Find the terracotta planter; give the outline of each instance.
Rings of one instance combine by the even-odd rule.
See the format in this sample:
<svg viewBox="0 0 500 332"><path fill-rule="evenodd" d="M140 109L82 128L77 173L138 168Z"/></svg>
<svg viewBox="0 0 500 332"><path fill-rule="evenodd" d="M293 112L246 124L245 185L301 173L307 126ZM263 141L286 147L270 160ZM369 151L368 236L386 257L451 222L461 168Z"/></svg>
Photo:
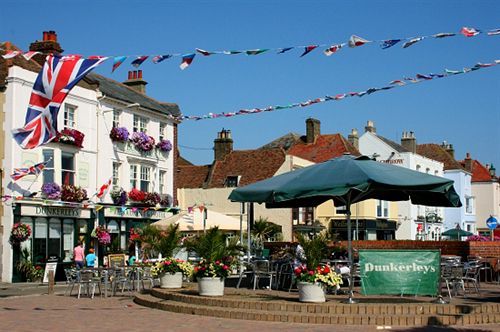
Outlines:
<svg viewBox="0 0 500 332"><path fill-rule="evenodd" d="M224 278L217 278L206 277L202 278L198 278L198 285L199 295L204 296L223 296L224 294Z"/></svg>
<svg viewBox="0 0 500 332"><path fill-rule="evenodd" d="M183 274L182 272L177 272L173 274L167 273L166 273L160 276L160 287L163 288L182 288Z"/></svg>
<svg viewBox="0 0 500 332"><path fill-rule="evenodd" d="M325 295L325 291L321 284L315 283L302 282L298 282L299 300L301 302L312 302L316 303L321 302L325 302L326 300Z"/></svg>

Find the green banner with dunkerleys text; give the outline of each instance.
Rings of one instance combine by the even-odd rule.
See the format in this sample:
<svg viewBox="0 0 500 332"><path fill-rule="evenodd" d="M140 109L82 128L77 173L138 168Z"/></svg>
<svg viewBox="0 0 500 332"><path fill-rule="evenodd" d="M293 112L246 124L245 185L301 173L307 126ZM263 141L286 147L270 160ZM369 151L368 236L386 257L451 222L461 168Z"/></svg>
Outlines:
<svg viewBox="0 0 500 332"><path fill-rule="evenodd" d="M440 275L440 250L359 250L359 257L362 292L365 295L391 294L404 295L437 295Z"/></svg>

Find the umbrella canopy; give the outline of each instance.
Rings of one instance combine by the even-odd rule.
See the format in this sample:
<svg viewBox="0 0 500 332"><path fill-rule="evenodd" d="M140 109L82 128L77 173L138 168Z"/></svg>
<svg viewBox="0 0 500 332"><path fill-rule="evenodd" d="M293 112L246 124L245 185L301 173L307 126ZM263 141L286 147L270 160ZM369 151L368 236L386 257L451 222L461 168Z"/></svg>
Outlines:
<svg viewBox="0 0 500 332"><path fill-rule="evenodd" d="M450 229L446 231L441 233L442 236L447 236L447 237L460 239L460 238L465 236L469 236L473 235L473 233L457 228L453 228L455 229Z"/></svg>
<svg viewBox="0 0 500 332"><path fill-rule="evenodd" d="M233 190L229 197L230 201L265 203L267 207L272 208L316 206L328 200L333 200L336 206L345 205L347 212L348 248L349 260L352 264L352 242L350 210L351 204L369 199L377 199L389 201L399 201L410 200L414 204L433 206L458 207L462 205L451 180L411 170L398 166L377 162L365 156L356 157L347 155L338 158L286 173ZM353 282L351 273L351 278L348 303L354 303L352 290Z"/></svg>
<svg viewBox="0 0 500 332"><path fill-rule="evenodd" d="M460 207L461 203L458 195L453 188L453 181L448 179L427 174L392 165L374 161L365 156L355 157L348 155L286 173L233 190L229 197L230 201L265 203L269 207L295 207L316 206L328 200L333 199L337 206L361 201L372 198L390 201L398 201L411 200L413 204L432 206Z"/></svg>

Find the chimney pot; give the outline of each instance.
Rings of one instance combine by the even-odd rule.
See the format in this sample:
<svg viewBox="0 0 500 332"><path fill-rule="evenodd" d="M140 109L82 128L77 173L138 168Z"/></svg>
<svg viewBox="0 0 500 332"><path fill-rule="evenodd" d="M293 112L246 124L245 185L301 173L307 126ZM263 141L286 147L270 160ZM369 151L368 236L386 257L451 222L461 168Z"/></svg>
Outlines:
<svg viewBox="0 0 500 332"><path fill-rule="evenodd" d="M306 143L313 143L317 140L316 139L320 134L320 124L321 124L319 120L312 118L308 118L306 121Z"/></svg>
<svg viewBox="0 0 500 332"><path fill-rule="evenodd" d="M472 159L470 158L470 154L468 151L466 154L466 159Z"/></svg>
<svg viewBox="0 0 500 332"><path fill-rule="evenodd" d="M217 160L222 160L224 159L226 155L230 154L233 150L233 141L231 137L231 131L229 130L225 130L223 127L222 131L217 133L217 139L214 140L214 159Z"/></svg>
<svg viewBox="0 0 500 332"><path fill-rule="evenodd" d="M370 132L375 134L376 133L376 129L373 121L368 119L367 124L365 127L365 132Z"/></svg>
<svg viewBox="0 0 500 332"><path fill-rule="evenodd" d="M133 79L137 79L137 71L133 71Z"/></svg>
<svg viewBox="0 0 500 332"><path fill-rule="evenodd" d="M357 129L352 129L351 132L352 133L348 135L348 141L357 149L359 149L359 140L358 133Z"/></svg>
<svg viewBox="0 0 500 332"><path fill-rule="evenodd" d="M48 40L48 33L49 32L45 31L43 33L43 39L41 40L46 41Z"/></svg>
<svg viewBox="0 0 500 332"><path fill-rule="evenodd" d="M138 78L141 79L142 79L142 70L138 70Z"/></svg>
<svg viewBox="0 0 500 332"><path fill-rule="evenodd" d="M128 71L128 79L129 81L132 77L132 72L130 71Z"/></svg>
<svg viewBox="0 0 500 332"><path fill-rule="evenodd" d="M467 152L466 155L466 157L464 161L464 167L467 171L472 173L472 165L473 163L469 152Z"/></svg>
<svg viewBox="0 0 500 332"><path fill-rule="evenodd" d="M401 145L407 150L413 153L416 153L416 144L417 146L416 139L413 131L408 132L404 131L401 140Z"/></svg>

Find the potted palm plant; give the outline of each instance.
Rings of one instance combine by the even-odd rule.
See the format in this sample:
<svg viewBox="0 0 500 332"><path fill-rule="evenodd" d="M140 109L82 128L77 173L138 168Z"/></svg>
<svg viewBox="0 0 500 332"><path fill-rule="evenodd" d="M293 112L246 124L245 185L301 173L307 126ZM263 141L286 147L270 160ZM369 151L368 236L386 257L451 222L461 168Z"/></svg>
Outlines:
<svg viewBox="0 0 500 332"><path fill-rule="evenodd" d="M201 257L201 261L194 269L194 275L198 283L199 295L206 296L222 296L224 293L224 281L234 267L237 262L237 258L241 253L243 249L238 243L238 238L234 237L230 239L226 239L226 237L217 227L213 227L205 232L186 241L185 244L187 250L196 252Z"/></svg>
<svg viewBox="0 0 500 332"><path fill-rule="evenodd" d="M325 234L321 234L313 238L308 238L301 234L297 234L298 240L303 249L305 262L293 270L297 279L297 285L299 292L299 301L304 302L326 302L325 294L327 287L338 287L342 282L341 276L333 271L328 265L320 265L322 259L328 256L329 250L327 246L328 241Z"/></svg>

